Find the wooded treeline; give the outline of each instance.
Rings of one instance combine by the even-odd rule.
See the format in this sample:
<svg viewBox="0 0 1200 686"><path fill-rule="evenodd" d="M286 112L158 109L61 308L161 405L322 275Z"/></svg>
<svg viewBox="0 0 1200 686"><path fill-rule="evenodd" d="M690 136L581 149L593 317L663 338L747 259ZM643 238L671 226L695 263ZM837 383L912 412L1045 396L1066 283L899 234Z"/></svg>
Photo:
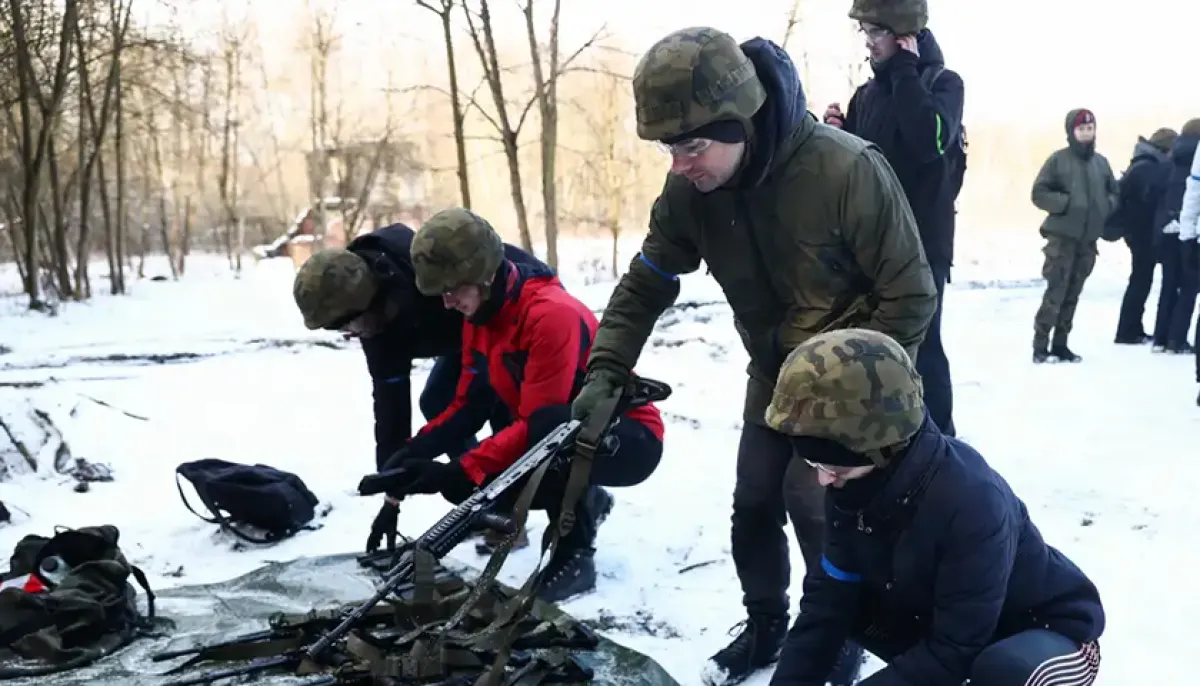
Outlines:
<svg viewBox="0 0 1200 686"><path fill-rule="evenodd" d="M409 156L403 193L423 209L459 204L481 211L513 239L558 267L560 232L599 232L613 237L612 270L618 270L617 240L625 227L643 224L669 160L635 136L630 76L638 54L622 47L603 25L567 45L562 38L563 1L409 0L429 58L415 66L412 49L365 70L353 49L363 29L338 16L344 0L309 0L299 6L288 31L222 9L220 19L199 31L184 0L0 0L0 68L14 77L0 84L0 258L13 257L33 309L61 299L86 299L96 287L118 295L145 273L146 255L165 254L173 279L185 273L190 250L221 251L238 271L249 246L270 242L287 230L298 213L311 209L322 228L335 210L351 233L362 227L377 187L395 165L396 149ZM775 22L785 45L804 24L798 0ZM91 274L99 254L107 261L107 274ZM845 69L849 81L862 71L859 59ZM402 52L412 40L398 33L393 45ZM351 148L359 157L351 162L333 157ZM363 81L368 71L385 71L387 78ZM284 43L288 55L271 59ZM807 75L806 52L797 58Z"/></svg>

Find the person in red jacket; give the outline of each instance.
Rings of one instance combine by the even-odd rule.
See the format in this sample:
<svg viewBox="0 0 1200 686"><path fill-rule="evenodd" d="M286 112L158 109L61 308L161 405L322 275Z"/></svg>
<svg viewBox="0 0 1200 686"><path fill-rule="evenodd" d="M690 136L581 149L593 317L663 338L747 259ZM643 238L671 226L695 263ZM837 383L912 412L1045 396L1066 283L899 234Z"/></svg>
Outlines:
<svg viewBox="0 0 1200 686"><path fill-rule="evenodd" d="M516 264L505 258L502 239L485 219L468 210L455 207L435 214L417 232L410 247L417 287L424 295L441 295L445 307L464 314L462 371L454 400L447 409L427 423L386 465L386 469L404 468L413 475L403 494L440 493L453 502L462 502L482 483L502 472L541 439L570 418L570 403L579 393L598 320L585 305L568 293L553 272L539 265ZM617 420L592 464L591 481L594 486L627 487L643 482L656 470L662 455L664 426L658 409L651 404L631 409ZM552 604L595 589L594 556L598 514L612 508L611 496L598 487L576 504L576 524L547 564L538 596ZM515 421L456 459L444 463L434 460L482 428L497 401L504 403ZM557 521L568 469L547 473L531 507L546 510L551 521Z"/></svg>

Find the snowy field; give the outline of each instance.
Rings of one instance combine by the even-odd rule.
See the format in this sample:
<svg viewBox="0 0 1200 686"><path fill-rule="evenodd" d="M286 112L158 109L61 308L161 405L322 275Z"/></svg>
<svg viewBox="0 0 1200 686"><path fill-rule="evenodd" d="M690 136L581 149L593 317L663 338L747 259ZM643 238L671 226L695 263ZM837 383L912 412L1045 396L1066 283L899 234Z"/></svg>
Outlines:
<svg viewBox="0 0 1200 686"><path fill-rule="evenodd" d="M370 387L361 352L335 335L305 331L291 301L292 264L284 259L252 265L236 280L219 259L195 257L181 282L134 282L132 296L64 306L57 317L25 314L23 296L0 296L0 416L42 455L36 470L10 454L0 498L13 509L14 523L0 527L0 556L27 533L47 533L54 527L110 523L120 527L124 551L159 587L224 580L275 559L360 550L379 502L353 494L358 480L373 464ZM1103 245L1100 263L1085 292L1070 345L1085 358L1082 364L1033 366L1029 361L1032 317L1040 296L1040 244L1032 240L965 239L946 302L945 336L956 384L956 424L1024 498L1047 539L1070 555L1099 584L1109 616L1100 686L1188 683L1194 621L1200 610L1191 576L1200 565L1197 545L1200 419L1190 357L1152 355L1148 348L1117 347L1111 343L1128 260L1120 246ZM663 466L643 487L615 491L618 506L600 531L599 592L567 604L568 612L612 626L613 639L653 656L685 686L698 685L701 662L728 641L727 629L744 616L727 537L746 359L716 285L702 273L685 278L681 300L702 304L674 311L662 320L637 370L673 384L676 395L662 407L669 421ZM325 504L321 527L271 548L246 550L184 510L173 481L176 464L204 457L268 464L298 473ZM609 247L581 242L564 247L564 281L596 310L602 307L613 284L595 277ZM54 470L55 437L45 438L32 409L46 414L61 431L74 457L110 466L114 479L76 494L75 480ZM406 501L400 525L415 536L446 510L438 497ZM508 582L522 581L535 562L533 548L515 554L501 576ZM469 564L483 563L468 543L453 554ZM0 291L16 292L12 271L0 273ZM803 568L793 544L794 588L798 591ZM535 542L546 519L533 516Z"/></svg>

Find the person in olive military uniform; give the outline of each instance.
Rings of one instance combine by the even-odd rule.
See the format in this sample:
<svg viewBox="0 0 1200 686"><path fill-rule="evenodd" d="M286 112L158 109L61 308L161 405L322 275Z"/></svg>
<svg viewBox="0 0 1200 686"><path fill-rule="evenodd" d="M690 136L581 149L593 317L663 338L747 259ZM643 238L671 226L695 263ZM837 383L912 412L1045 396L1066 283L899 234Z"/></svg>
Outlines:
<svg viewBox="0 0 1200 686"><path fill-rule="evenodd" d="M787 438L765 426L763 417L780 364L792 348L819 332L853 326L875 329L896 338L914 357L934 314L938 295L910 207L894 172L875 145L820 123L809 112L795 67L783 49L760 37L740 45L725 32L704 27L675 31L653 45L637 65L633 80L638 136L663 145L671 154L671 172L651 211L649 234L607 304L587 366L587 383L572 406L575 417L587 416L599 401L625 382L658 318L680 293L679 275L696 271L703 259L724 290L751 360L737 465L732 524L732 552L749 616L737 638L704 666L709 684L733 684L776 660L787 628L789 565L785 524L790 513L809 572L819 564L823 528L822 493L812 469L794 457ZM850 653L847 682L857 670L857 654Z"/></svg>
<svg viewBox="0 0 1200 686"><path fill-rule="evenodd" d="M1084 284L1094 267L1098 253L1097 244L1120 191L1107 158L1095 151L1096 121L1093 113L1086 109L1076 109L1068 113L1065 124L1068 146L1051 154L1042 167L1033 185L1031 194L1033 205L1048 213L1040 232L1047 242L1043 250L1045 257L1042 273L1046 281L1046 290L1034 320L1033 361L1040 364L1052 357L1065 362L1079 362L1082 358L1068 347L1068 339Z"/></svg>

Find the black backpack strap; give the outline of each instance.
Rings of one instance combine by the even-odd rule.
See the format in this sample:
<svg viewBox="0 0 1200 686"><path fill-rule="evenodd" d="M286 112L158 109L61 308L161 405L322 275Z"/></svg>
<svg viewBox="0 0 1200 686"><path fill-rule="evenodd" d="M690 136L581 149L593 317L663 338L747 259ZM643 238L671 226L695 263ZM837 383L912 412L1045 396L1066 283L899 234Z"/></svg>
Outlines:
<svg viewBox="0 0 1200 686"><path fill-rule="evenodd" d="M155 619L155 595L149 585L148 580L143 570L134 565L130 564L130 570L131 574L138 585L145 593L147 598L147 614L145 618L147 621Z"/></svg>
<svg viewBox="0 0 1200 686"><path fill-rule="evenodd" d="M190 505L179 481L179 475L177 471L176 476L176 485L182 501L187 509L205 522L217 524L222 529L242 540L257 545L274 544L294 532L285 532L281 534L269 531L264 537L257 537L238 530L211 500L207 495L204 488L195 482L191 482L202 503L214 518L210 519L200 514Z"/></svg>

